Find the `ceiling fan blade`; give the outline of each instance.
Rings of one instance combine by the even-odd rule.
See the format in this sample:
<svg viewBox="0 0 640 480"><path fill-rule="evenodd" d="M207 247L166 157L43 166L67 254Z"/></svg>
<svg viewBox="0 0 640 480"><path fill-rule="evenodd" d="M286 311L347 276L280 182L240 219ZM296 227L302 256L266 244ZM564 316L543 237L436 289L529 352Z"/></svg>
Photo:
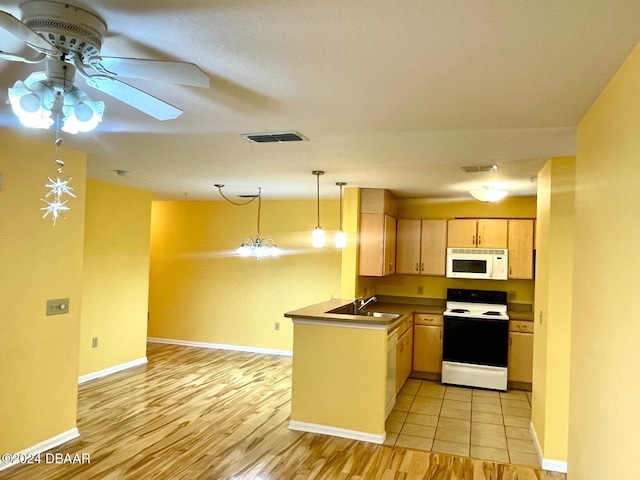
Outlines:
<svg viewBox="0 0 640 480"><path fill-rule="evenodd" d="M87 84L157 119L162 121L166 120L175 119L183 113L181 110L149 94L122 82L111 77L99 75L86 77Z"/></svg>
<svg viewBox="0 0 640 480"><path fill-rule="evenodd" d="M0 51L0 59L19 62L30 63L37 63L45 59L46 55L43 53L37 53L34 57L30 58L25 57L21 55L15 54L10 52Z"/></svg>
<svg viewBox="0 0 640 480"><path fill-rule="evenodd" d="M61 52L46 40L39 34L10 14L0 10L0 28L1 28L23 41L32 48L42 53L53 55L57 55Z"/></svg>
<svg viewBox="0 0 640 480"><path fill-rule="evenodd" d="M209 77L198 67L194 64L190 63L128 58L112 57L103 57L97 56L89 59L89 66L97 71L107 75L134 78L158 80L173 83L207 88L209 85Z"/></svg>

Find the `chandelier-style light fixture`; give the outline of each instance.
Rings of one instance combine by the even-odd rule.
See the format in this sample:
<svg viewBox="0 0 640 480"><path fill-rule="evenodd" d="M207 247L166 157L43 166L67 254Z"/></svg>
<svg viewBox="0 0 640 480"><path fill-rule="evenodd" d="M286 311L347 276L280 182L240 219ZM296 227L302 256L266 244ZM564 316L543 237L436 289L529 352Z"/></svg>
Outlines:
<svg viewBox="0 0 640 480"><path fill-rule="evenodd" d="M312 233L312 246L315 248L323 248L325 245L325 234L324 230L320 227L320 207L319 184L319 180L320 176L324 174L324 171L316 170L311 173L317 177L317 225Z"/></svg>
<svg viewBox="0 0 640 480"><path fill-rule="evenodd" d="M17 81L12 88L8 88L8 96L12 109L22 124L28 127L48 129L58 121L62 131L73 134L91 131L102 121L104 110L104 101L94 102L85 93L74 85L75 67L55 59L47 59L47 72L35 72L29 75L25 81Z"/></svg>
<svg viewBox="0 0 640 480"><path fill-rule="evenodd" d="M492 186L484 186L480 189L475 189L470 191L470 194L476 199L480 201L485 202L491 203L499 201L506 197L508 193L506 190L497 189Z"/></svg>
<svg viewBox="0 0 640 480"><path fill-rule="evenodd" d="M243 257L247 257L252 256L258 259L265 257L275 257L279 255L280 251L272 238L261 239L260 233L261 201L261 188L258 189L258 195L248 195L243 197L249 199L243 203L236 202L226 197L222 191L224 185L220 184L215 184L223 198L234 205L239 206L247 205L257 199L258 203L257 228L257 234L255 240L250 237L246 237L243 241L241 245L235 252Z"/></svg>
<svg viewBox="0 0 640 480"><path fill-rule="evenodd" d="M341 249L346 247L347 239L346 234L343 229L343 187L347 184L344 182L337 182L336 185L339 186L340 190L339 204L340 208L340 218L339 229L335 236L335 247Z"/></svg>

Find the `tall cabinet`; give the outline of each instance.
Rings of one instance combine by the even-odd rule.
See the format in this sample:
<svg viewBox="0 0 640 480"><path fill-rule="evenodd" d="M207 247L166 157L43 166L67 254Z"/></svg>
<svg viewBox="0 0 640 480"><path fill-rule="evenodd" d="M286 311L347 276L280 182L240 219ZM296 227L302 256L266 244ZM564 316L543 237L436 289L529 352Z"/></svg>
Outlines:
<svg viewBox="0 0 640 480"><path fill-rule="evenodd" d="M533 279L534 225L534 219L510 219L508 222L508 237L509 259L509 279Z"/></svg>
<svg viewBox="0 0 640 480"><path fill-rule="evenodd" d="M396 199L389 191L381 189L362 189L361 194L360 205L359 258L358 274L364 276L383 276L396 273Z"/></svg>

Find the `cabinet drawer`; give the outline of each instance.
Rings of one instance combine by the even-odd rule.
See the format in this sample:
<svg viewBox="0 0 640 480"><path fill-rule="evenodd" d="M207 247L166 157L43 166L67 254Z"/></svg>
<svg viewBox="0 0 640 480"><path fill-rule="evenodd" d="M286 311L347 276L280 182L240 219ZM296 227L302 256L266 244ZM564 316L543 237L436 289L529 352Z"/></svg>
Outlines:
<svg viewBox="0 0 640 480"><path fill-rule="evenodd" d="M414 316L414 325L443 325L443 315L434 314L416 313Z"/></svg>
<svg viewBox="0 0 640 480"><path fill-rule="evenodd" d="M401 336L413 327L413 317L411 314L410 316L406 318L399 324L398 329L398 336Z"/></svg>
<svg viewBox="0 0 640 480"><path fill-rule="evenodd" d="M534 322L521 320L510 320L510 331L514 332L529 333L534 333Z"/></svg>

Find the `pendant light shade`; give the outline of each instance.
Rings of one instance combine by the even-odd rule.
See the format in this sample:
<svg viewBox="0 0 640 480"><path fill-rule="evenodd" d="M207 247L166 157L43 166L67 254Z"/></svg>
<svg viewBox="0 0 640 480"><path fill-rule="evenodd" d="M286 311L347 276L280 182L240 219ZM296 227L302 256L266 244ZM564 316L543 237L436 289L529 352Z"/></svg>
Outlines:
<svg viewBox="0 0 640 480"><path fill-rule="evenodd" d="M315 248L323 248L325 245L325 234L324 230L320 227L320 208L319 185L319 177L324 174L324 171L318 171L320 170L311 172L316 176L317 180L317 225L312 233L312 246Z"/></svg>
<svg viewBox="0 0 640 480"><path fill-rule="evenodd" d="M347 239L346 234L343 229L343 186L347 184L344 182L337 182L336 185L339 186L340 190L339 204L340 208L340 218L339 229L335 236L335 247L341 249L346 247Z"/></svg>

